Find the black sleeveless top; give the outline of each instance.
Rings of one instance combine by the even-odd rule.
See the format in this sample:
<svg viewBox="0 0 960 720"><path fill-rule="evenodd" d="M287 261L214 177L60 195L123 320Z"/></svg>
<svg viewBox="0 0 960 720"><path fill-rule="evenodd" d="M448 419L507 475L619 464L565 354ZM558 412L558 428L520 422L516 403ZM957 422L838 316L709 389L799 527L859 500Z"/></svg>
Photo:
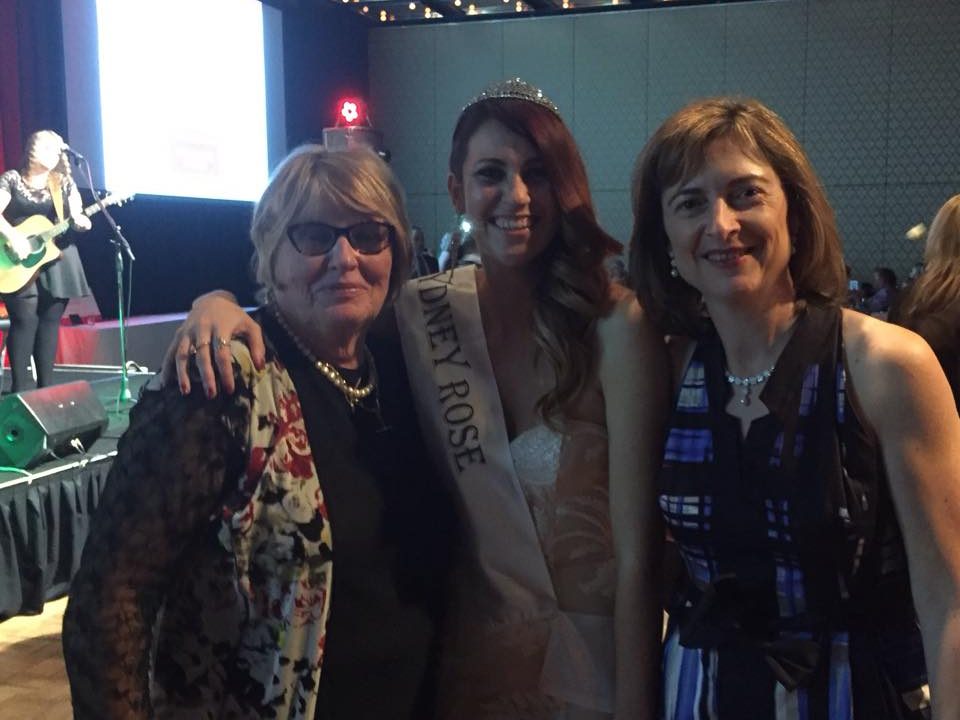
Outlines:
<svg viewBox="0 0 960 720"><path fill-rule="evenodd" d="M894 511L878 441L849 388L844 362L841 309L808 306L759 397L770 413L754 421L743 438L739 420L725 411L730 396L723 348L715 331L699 343L686 370L669 430L659 485L659 502L668 528L683 557L689 578L671 604L671 627L665 648L665 699L668 719L794 717L787 707L806 708L795 717L877 719L908 717L926 681L921 639L911 596L903 541Z"/></svg>

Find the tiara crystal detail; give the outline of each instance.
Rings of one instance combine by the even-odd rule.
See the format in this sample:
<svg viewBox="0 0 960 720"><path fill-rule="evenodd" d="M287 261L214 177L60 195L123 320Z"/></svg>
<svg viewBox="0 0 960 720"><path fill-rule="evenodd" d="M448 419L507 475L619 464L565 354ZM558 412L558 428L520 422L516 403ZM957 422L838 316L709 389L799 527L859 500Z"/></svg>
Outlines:
<svg viewBox="0 0 960 720"><path fill-rule="evenodd" d="M487 100L498 99L516 99L534 103L551 111L559 118L561 117L558 106L545 95L541 89L517 77L488 85L475 97L470 100L462 109L461 113L473 105Z"/></svg>

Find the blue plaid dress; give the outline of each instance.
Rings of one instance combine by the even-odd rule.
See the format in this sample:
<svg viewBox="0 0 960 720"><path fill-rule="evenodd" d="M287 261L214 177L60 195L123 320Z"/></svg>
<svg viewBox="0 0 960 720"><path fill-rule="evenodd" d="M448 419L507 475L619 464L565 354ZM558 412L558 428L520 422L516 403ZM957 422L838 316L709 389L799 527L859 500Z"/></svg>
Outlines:
<svg viewBox="0 0 960 720"><path fill-rule="evenodd" d="M668 528L683 558L688 577L673 599L664 654L664 717L668 720L815 720L923 718L926 676L921 641L909 587L903 542L894 513L876 436L864 421L844 369L840 308L807 307L759 398L771 412L753 423L744 438L738 420L724 411L731 392L724 378L725 358L715 332L700 341L686 370L669 430L660 479L659 502Z"/></svg>

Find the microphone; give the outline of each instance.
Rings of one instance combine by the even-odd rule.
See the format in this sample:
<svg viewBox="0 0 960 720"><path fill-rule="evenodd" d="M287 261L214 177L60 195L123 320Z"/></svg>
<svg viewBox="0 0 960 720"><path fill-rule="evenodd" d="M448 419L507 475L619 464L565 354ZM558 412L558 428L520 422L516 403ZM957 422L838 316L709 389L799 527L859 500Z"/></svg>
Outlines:
<svg viewBox="0 0 960 720"><path fill-rule="evenodd" d="M85 159L83 155L72 148L69 145L65 144L62 147L62 151L71 159L75 162L83 161Z"/></svg>

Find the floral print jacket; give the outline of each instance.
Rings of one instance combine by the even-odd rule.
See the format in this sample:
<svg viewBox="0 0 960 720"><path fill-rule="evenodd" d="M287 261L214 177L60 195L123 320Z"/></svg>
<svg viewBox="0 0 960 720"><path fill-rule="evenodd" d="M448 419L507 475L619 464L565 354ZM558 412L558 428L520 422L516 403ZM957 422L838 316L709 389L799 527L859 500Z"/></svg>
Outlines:
<svg viewBox="0 0 960 720"><path fill-rule="evenodd" d="M145 392L131 415L131 427L123 437L75 579L64 624L64 650L77 718L272 718L312 720L323 654L332 576L331 531L296 392L287 371L273 358L262 372L255 370L245 346L233 343L238 392L211 402L198 393L184 399L175 386Z"/></svg>

